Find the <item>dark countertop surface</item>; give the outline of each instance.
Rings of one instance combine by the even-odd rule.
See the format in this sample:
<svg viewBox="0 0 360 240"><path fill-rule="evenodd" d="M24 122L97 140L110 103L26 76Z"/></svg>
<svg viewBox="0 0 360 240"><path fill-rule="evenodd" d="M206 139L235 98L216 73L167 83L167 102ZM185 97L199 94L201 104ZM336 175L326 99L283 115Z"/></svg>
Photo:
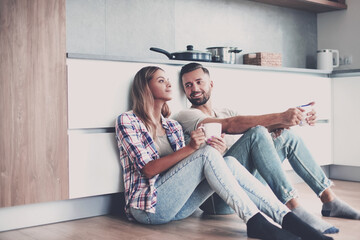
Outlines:
<svg viewBox="0 0 360 240"><path fill-rule="evenodd" d="M337 70L333 71L332 75L333 74L348 73L356 72L360 72L360 69L347 69L345 70Z"/></svg>
<svg viewBox="0 0 360 240"><path fill-rule="evenodd" d="M345 77L360 76L360 69L347 69L345 70L337 70L332 72L332 74L330 74L330 77Z"/></svg>

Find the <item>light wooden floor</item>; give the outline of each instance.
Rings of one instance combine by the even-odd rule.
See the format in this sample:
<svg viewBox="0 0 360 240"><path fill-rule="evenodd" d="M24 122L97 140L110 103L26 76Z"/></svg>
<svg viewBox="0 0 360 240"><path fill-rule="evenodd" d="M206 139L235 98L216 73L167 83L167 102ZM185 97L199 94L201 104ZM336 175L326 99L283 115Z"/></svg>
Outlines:
<svg viewBox="0 0 360 240"><path fill-rule="evenodd" d="M246 228L245 224L236 215L218 216L204 216L200 210L187 219L163 225L151 226L147 226L128 222L124 217L102 216L60 223L5 232L0 233L0 240L74 240L97 240L99 239L104 240L135 239L150 240L169 239L173 240L188 239L206 239L210 240L221 239L232 240L247 239ZM360 220L350 220L335 218L323 218L339 228L341 233L330 235L337 240L360 240ZM334 181L336 185L333 189L337 195L357 209L360 209L360 183L340 181ZM319 216L320 216L321 203L308 187L303 183L295 185L301 195L302 204L310 211Z"/></svg>

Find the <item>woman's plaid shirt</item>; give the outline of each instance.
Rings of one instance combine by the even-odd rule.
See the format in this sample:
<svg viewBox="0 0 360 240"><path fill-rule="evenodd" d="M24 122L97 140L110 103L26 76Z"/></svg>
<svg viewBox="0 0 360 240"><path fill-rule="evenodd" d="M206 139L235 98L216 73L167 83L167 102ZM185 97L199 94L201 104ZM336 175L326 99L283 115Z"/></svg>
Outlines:
<svg viewBox="0 0 360 240"><path fill-rule="evenodd" d="M132 219L129 208L134 208L144 210L148 212L154 213L155 211L157 200L157 192L155 185L158 175L155 176L150 179L141 174L141 169L149 162L160 157L155 147L153 139L142 121L131 111L120 114L116 121L116 137L120 154L120 160L123 172L125 195L125 211L129 219ZM185 146L183 131L181 126L177 121L165 118L162 117L162 125L166 132L168 139L173 150L176 151Z"/></svg>

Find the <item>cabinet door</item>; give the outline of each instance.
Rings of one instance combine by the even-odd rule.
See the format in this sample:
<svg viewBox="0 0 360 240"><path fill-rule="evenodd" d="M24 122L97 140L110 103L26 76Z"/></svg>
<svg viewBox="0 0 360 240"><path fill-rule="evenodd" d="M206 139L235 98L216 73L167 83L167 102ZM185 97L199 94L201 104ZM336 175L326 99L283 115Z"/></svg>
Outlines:
<svg viewBox="0 0 360 240"><path fill-rule="evenodd" d="M332 144L331 125L330 123L319 123L312 127L308 126L298 127L291 128L300 136L301 136L312 155L319 165L327 165L332 164L332 153L331 148Z"/></svg>
<svg viewBox="0 0 360 240"><path fill-rule="evenodd" d="M123 191L123 182L117 147L114 133L86 133L79 131L70 131L69 136L69 178L70 198L76 198L99 195L114 193Z"/></svg>
<svg viewBox="0 0 360 240"><path fill-rule="evenodd" d="M0 0L0 7L0 94L1 98L0 105L0 207L5 207L49 201L68 199L68 153L67 130L67 92L66 73L65 0L33 1L21 0L17 1L9 0Z"/></svg>
<svg viewBox="0 0 360 240"><path fill-rule="evenodd" d="M333 92L334 136L334 163L339 165L360 166L360 149L359 145L360 127L360 110L359 106L360 100L360 76L356 76L352 77L333 78Z"/></svg>
<svg viewBox="0 0 360 240"><path fill-rule="evenodd" d="M326 76L296 73L257 71L211 68L210 70L212 79L215 85L212 95L213 103L216 107L228 107L235 110L244 115L254 115L286 111L289 108L294 107L308 103L312 101L316 102L315 108L319 119L330 119L331 115L331 80Z"/></svg>
<svg viewBox="0 0 360 240"><path fill-rule="evenodd" d="M185 106L186 102L183 92L180 88L180 84L177 84L179 67L175 66L164 66L156 64L93 60L71 59L67 59L68 71L68 91L69 113L69 129L99 128L110 127L114 127L116 118L119 114L131 109L130 100L130 93L133 79L136 72L145 66L154 65L158 66L164 69L169 79L173 81L172 87L173 91L173 99L169 103L170 108L174 111Z"/></svg>
<svg viewBox="0 0 360 240"><path fill-rule="evenodd" d="M119 162L118 149L116 145L115 133L106 133L103 131L112 131L115 125L115 120L118 115L130 109L130 91L134 74L143 67L150 64L142 63L90 60L74 59L67 59L68 71L68 91L69 113L69 142L70 198L75 198L119 192L123 191L121 168ZM174 93L174 97L169 104L171 109L175 112L185 106L186 100L180 87L180 84L173 84L172 87ZM174 81L177 81L179 68L176 66L163 66L156 64L166 70L168 77Z"/></svg>
<svg viewBox="0 0 360 240"><path fill-rule="evenodd" d="M240 114L247 115L255 115L278 112L282 112L291 107L295 107L312 101L316 102L315 107L318 118L323 123L319 123L314 127L293 127L292 129L300 135L318 163L322 165L332 164L331 135L331 81L328 77L305 74L257 71L251 71L220 69L214 68L210 70L215 86L212 97L214 104L219 107L225 106L237 110Z"/></svg>

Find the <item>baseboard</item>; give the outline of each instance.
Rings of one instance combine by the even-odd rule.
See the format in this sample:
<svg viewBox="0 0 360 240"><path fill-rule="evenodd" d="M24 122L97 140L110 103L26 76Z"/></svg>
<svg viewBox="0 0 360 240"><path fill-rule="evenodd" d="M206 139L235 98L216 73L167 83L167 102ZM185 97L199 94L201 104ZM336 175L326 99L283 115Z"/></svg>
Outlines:
<svg viewBox="0 0 360 240"><path fill-rule="evenodd" d="M330 172L329 177L332 179L349 181L353 181L360 182L360 167L354 166L333 165L330 165Z"/></svg>
<svg viewBox="0 0 360 240"><path fill-rule="evenodd" d="M329 165L321 166L321 167L325 173L328 178L336 180L352 181L356 182L360 182L360 167L355 166L351 166L337 165L331 164L333 165ZM293 171L295 170L288 170L286 171L288 179L293 183L300 183L304 181Z"/></svg>
<svg viewBox="0 0 360 240"><path fill-rule="evenodd" d="M325 173L328 178L336 180L352 181L356 182L360 182L360 167L353 166L335 165L331 164L333 165L329 165L321 166L321 167ZM287 170L286 173L289 180L290 182L295 184L298 183L305 182L293 171L295 170Z"/></svg>
<svg viewBox="0 0 360 240"><path fill-rule="evenodd" d="M35 226L85 218L109 214L112 213L121 213L124 205L124 200L123 193L115 194L98 196L60 201L25 205L4 208L0 208L0 232Z"/></svg>

